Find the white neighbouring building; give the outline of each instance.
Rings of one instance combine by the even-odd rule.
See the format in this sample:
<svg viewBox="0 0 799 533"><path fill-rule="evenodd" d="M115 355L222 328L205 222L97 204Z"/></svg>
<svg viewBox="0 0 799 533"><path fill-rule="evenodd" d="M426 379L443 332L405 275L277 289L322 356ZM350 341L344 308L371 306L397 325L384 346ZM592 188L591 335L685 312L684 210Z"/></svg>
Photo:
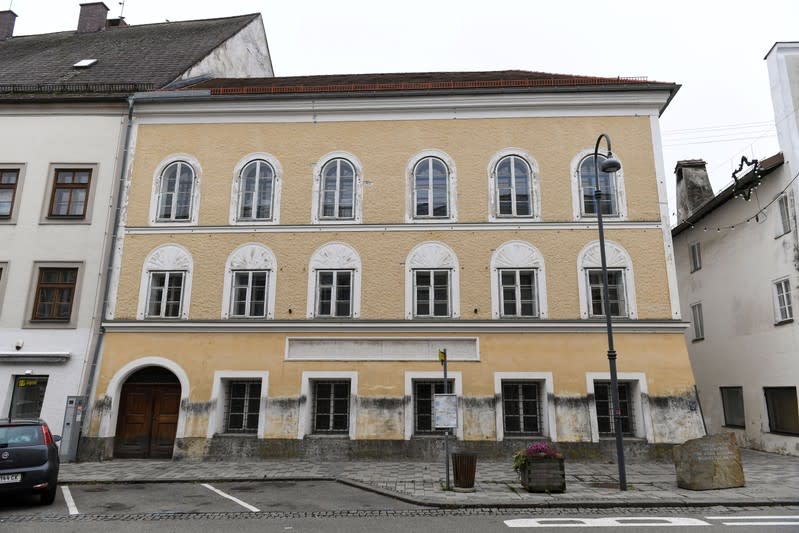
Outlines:
<svg viewBox="0 0 799 533"><path fill-rule="evenodd" d="M0 273L0 417L42 417L55 433L61 433L68 396L87 396L99 350L101 313L105 293L107 262L112 239L129 112L129 94L172 86L210 76L273 76L261 15L255 14L226 18L129 26L123 19L107 19L108 7L101 2L81 4L77 30L26 36L12 36L16 15L11 11L0 11Z"/></svg>
<svg viewBox="0 0 799 533"><path fill-rule="evenodd" d="M686 338L708 433L734 432L741 446L799 456L799 324L796 319L799 296L799 238L796 203L798 193L799 153L799 43L776 43L766 57L771 85L780 152L743 168L732 184L713 197L702 161L683 161L677 164L678 224L673 233L682 314L693 322Z"/></svg>

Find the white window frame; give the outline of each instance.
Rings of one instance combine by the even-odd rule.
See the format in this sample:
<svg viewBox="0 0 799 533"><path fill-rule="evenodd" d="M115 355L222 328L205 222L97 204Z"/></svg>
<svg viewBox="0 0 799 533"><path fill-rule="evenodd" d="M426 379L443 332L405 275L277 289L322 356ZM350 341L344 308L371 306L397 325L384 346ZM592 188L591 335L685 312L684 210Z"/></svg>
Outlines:
<svg viewBox="0 0 799 533"><path fill-rule="evenodd" d="M540 398L541 412L541 437L548 437L553 443L558 441L556 421L556 412L554 402L549 402L549 398L554 398L554 382L552 372L494 372L494 397L500 399L497 403L495 411L496 417L497 440L501 441L506 439L504 431L504 406L502 400L502 382L507 381L535 381L541 384ZM530 436L509 436L508 439L524 439L529 440Z"/></svg>
<svg viewBox="0 0 799 533"><path fill-rule="evenodd" d="M624 279L627 308L627 316L612 318L616 319L637 319L637 307L634 272L631 258L625 249L615 242L605 240L607 269L621 269L624 275ZM578 255L577 265L578 279L578 288L581 318L585 319L594 318L591 312L590 289L588 278L588 270L601 269L601 263L599 241L592 241L587 244Z"/></svg>
<svg viewBox="0 0 799 533"><path fill-rule="evenodd" d="M363 167L359 159L350 152L342 151L333 151L320 158L314 167L313 172L312 201L312 209L311 220L312 224L360 224L363 220L363 184L364 178ZM345 159L353 166L355 173L354 188L353 218L321 217L322 201L322 171L327 163L334 159Z"/></svg>
<svg viewBox="0 0 799 533"><path fill-rule="evenodd" d="M573 216L574 220L578 221L585 220L594 221L597 219L596 215L587 214L583 213L583 205L582 188L580 176L580 165L585 158L594 155L594 149L584 149L577 154L571 161L571 181ZM624 180L624 169L623 164L621 169L615 173L615 188L617 209L618 213L614 215L603 215L603 220L614 221L626 221L628 218ZM618 154L614 153L614 157L618 158Z"/></svg>
<svg viewBox="0 0 799 533"><path fill-rule="evenodd" d="M182 314L183 296L186 278L186 272L178 270L161 271L157 270L151 270L149 274L148 287L148 300L144 319L158 319L169 320L180 319ZM178 316L165 316L166 302L170 282L176 275L180 277L181 282L180 306ZM159 307L160 311L158 315L153 315L149 314L150 301L149 299L152 292L153 278L160 275L164 275L164 283L163 290Z"/></svg>
<svg viewBox="0 0 799 533"><path fill-rule="evenodd" d="M777 212L775 234L775 238L780 237L792 231L791 216L792 196L786 192L779 196L777 200Z"/></svg>
<svg viewBox="0 0 799 533"><path fill-rule="evenodd" d="M168 226L187 226L196 225L198 221L200 197L200 186L202 175L202 168L196 158L188 154L181 153L179 154L173 154L162 160L156 168L153 177L149 219L150 225L159 227ZM188 220L160 220L158 216L160 208L161 188L161 181L165 170L170 164L179 162L190 165L194 173L191 202L190 215Z"/></svg>
<svg viewBox="0 0 799 533"><path fill-rule="evenodd" d="M455 319L460 318L460 269L457 257L453 250L448 246L439 242L429 241L418 244L410 251L405 262L406 273L405 278L405 316L408 321L416 318L415 310L415 270L450 270L449 304L450 317L428 317L432 319Z"/></svg>
<svg viewBox="0 0 799 533"><path fill-rule="evenodd" d="M302 373L301 396L305 401L300 401L298 428L298 440L308 437L320 437L313 433L313 405L314 399L312 386L314 381L345 380L350 380L350 396L348 430L348 435L335 435L336 437L347 438L355 441L356 433L358 394L358 373L353 371L306 371ZM330 438L335 436L331 435L321 438Z"/></svg>
<svg viewBox="0 0 799 533"><path fill-rule="evenodd" d="M702 266L701 251L701 242L697 241L690 244L689 247L690 269L691 273L701 270Z"/></svg>
<svg viewBox="0 0 799 533"><path fill-rule="evenodd" d="M452 158L446 153L437 149L427 149L416 154L410 159L406 168L406 200L405 219L406 223L424 224L429 223L451 223L457 221L456 167ZM444 217L427 216L421 217L416 216L416 204L414 170L419 162L429 157L436 158L442 161L448 170L448 186L447 197L448 215Z"/></svg>
<svg viewBox="0 0 799 533"><path fill-rule="evenodd" d="M316 283L316 291L315 318L352 318L352 313L353 289L352 285L355 277L353 270L345 269L318 269L316 272L317 276ZM336 296L339 286L339 276L343 273L350 273L350 288L349 303L350 313L345 315L338 315L336 312ZM332 274L333 279L331 287L331 292L330 313L324 315L320 312L321 300L321 291L322 287L319 279L322 273L328 273Z"/></svg>
<svg viewBox="0 0 799 533"><path fill-rule="evenodd" d="M352 270L351 303L351 314L348 318L356 319L360 318L361 308L361 277L362 269L360 257L354 248L344 243L338 242L331 242L321 246L313 253L309 262L306 318L316 318L318 289L317 284L318 277L317 272L321 270Z"/></svg>
<svg viewBox="0 0 799 533"><path fill-rule="evenodd" d="M539 167L537 162L531 154L519 148L506 148L495 153L489 161L488 168L489 204L488 208L490 222L526 221L536 222L541 220ZM499 206L498 183L496 170L499 162L508 157L517 157L525 162L530 170L530 181L529 185L531 198L531 215L503 215L499 213ZM514 212L516 208L514 200Z"/></svg>
<svg viewBox="0 0 799 533"><path fill-rule="evenodd" d="M276 281L277 275L277 264L273 252L268 248L258 243L248 243L240 246L233 251L228 258L225 269L221 315L222 320L232 318L245 320L274 319ZM233 292L234 278L235 272L242 271L267 271L266 315L262 317L242 317L232 315Z"/></svg>
<svg viewBox="0 0 799 533"><path fill-rule="evenodd" d="M261 371L216 370L214 374L210 403L213 407L209 417L206 435L209 439L217 434L224 433L225 425L225 413L226 391L225 382L241 380L261 380L261 396L258 428L256 434L257 438L261 439L265 437L269 378L269 371ZM247 437L252 437L252 433L240 435Z"/></svg>
<svg viewBox="0 0 799 533"><path fill-rule="evenodd" d="M452 314L451 303L451 290L452 280L451 282L452 272L448 269L415 269L413 272L413 281L414 285L413 292L414 303L413 301L414 318L443 319L450 318ZM447 276L447 313L443 315L439 315L435 314L435 274L444 272ZM428 314L420 314L418 311L419 300L418 302L418 292L417 275L422 272L427 272L431 280L428 291L430 309Z"/></svg>
<svg viewBox="0 0 799 533"><path fill-rule="evenodd" d="M654 433L648 396L648 385L645 373L625 372L619 372L616 379L620 382L627 382L631 384L631 398L633 410L634 438L644 439L648 442L654 442ZM586 372L586 384L589 401L589 410L592 442L599 442L599 436L594 381L610 382L610 374L606 372Z"/></svg>
<svg viewBox="0 0 799 533"><path fill-rule="evenodd" d="M188 319L191 296L193 265L193 258L187 249L177 244L165 244L150 252L144 262L141 275L138 307L137 312L137 320L158 320L158 317L147 317L151 272L184 272L184 278L181 299L181 312L179 318L169 318L164 320Z"/></svg>
<svg viewBox="0 0 799 533"><path fill-rule="evenodd" d="M413 407L414 397L414 381L432 381L436 380L443 381L443 373L440 371L406 371L404 375L404 397L407 398L409 403L405 410L404 431L404 439L409 440L414 437L415 415ZM447 378L453 380L453 393L458 397L458 405L457 410L458 424L453 433L457 440L463 440L464 436L464 418L463 395L463 380L461 371L449 371ZM420 438L427 438L427 434L425 434ZM437 437L441 436L437 434L431 434Z"/></svg>
<svg viewBox="0 0 799 533"><path fill-rule="evenodd" d="M704 328L703 311L702 302L697 302L690 305L694 336L692 340L697 341L704 340Z"/></svg>
<svg viewBox="0 0 799 533"><path fill-rule="evenodd" d="M791 284L789 277L784 277L772 282L773 302L774 308L775 324L782 324L793 320L793 309ZM781 296L785 304L780 302Z"/></svg>
<svg viewBox="0 0 799 533"><path fill-rule="evenodd" d="M610 304L605 301L603 274L601 268L586 268L586 285L589 291L588 298L588 310L590 318L604 318ZM629 312L627 306L627 290L624 269L620 268L607 268L608 286L608 296L611 295L612 284L610 278L611 273L619 273L621 280L621 295L617 300L620 305L620 313L616 315L610 315L614 318L629 318ZM600 313L594 313L594 300L593 296L595 287L599 292L601 305L602 309ZM592 274L598 274L600 282L596 285L591 282Z"/></svg>
<svg viewBox="0 0 799 533"><path fill-rule="evenodd" d="M516 240L503 243L493 253L491 259L491 269L490 286L492 298L492 319L506 318L502 316L501 286L499 278L500 270L510 269L521 270L528 270L532 269L536 271L537 292L539 313L537 317L509 317L515 319L546 319L548 315L548 308L545 261L540 251L535 246L525 241Z"/></svg>
<svg viewBox="0 0 799 533"><path fill-rule="evenodd" d="M243 225L264 226L280 224L280 204L283 169L276 157L266 152L255 152L246 155L234 166L229 217L229 224L234 225ZM241 183L241 175L245 167L250 163L256 161L263 161L270 165L273 171L271 207L271 219L239 219L239 212L242 188Z"/></svg>

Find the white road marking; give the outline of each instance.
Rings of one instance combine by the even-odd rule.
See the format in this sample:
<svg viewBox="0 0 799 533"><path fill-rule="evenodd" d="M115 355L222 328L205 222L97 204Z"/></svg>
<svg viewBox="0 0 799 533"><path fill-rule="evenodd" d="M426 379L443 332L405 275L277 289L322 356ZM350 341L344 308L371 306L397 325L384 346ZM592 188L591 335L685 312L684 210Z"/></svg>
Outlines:
<svg viewBox="0 0 799 533"><path fill-rule="evenodd" d="M784 520L782 519L795 520L799 520L799 515L785 516L772 516L768 515L752 516L736 516L732 515L732 516L705 517L705 519L710 520L752 520L773 519Z"/></svg>
<svg viewBox="0 0 799 533"><path fill-rule="evenodd" d="M223 497L235 502L240 505L253 512L260 512L259 509L249 504L214 487L209 484L203 484L201 485Z"/></svg>
<svg viewBox="0 0 799 533"><path fill-rule="evenodd" d="M722 522L723 525L730 526L771 526L794 525L799 525L799 521L795 522L765 522L749 521L744 522Z"/></svg>
<svg viewBox="0 0 799 533"><path fill-rule="evenodd" d="M69 487L65 485L61 485L60 487L66 504L70 515L78 515L79 513L72 496Z"/></svg>
<svg viewBox="0 0 799 533"><path fill-rule="evenodd" d="M712 525L704 521L694 518L672 517L610 517L606 518L583 519L579 518L556 518L522 519L508 520L504 522L510 528L576 527L640 527L707 526Z"/></svg>

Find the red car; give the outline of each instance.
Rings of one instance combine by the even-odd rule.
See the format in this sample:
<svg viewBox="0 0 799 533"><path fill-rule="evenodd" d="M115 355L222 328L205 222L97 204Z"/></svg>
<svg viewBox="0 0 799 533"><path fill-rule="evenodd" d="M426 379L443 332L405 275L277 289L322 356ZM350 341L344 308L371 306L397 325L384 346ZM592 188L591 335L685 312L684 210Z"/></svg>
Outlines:
<svg viewBox="0 0 799 533"><path fill-rule="evenodd" d="M56 495L58 474L60 462L56 443L62 439L59 435L52 435L45 421L26 419L0 419L0 494L39 494L41 505L52 505Z"/></svg>

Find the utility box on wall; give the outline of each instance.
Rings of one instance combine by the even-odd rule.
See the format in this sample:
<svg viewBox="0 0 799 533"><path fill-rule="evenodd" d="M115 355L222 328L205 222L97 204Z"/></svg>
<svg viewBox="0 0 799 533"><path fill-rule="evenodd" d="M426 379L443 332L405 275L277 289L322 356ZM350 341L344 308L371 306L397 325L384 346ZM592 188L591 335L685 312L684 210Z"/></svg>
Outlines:
<svg viewBox="0 0 799 533"><path fill-rule="evenodd" d="M72 462L76 459L78 445L80 438L84 410L86 402L86 397L82 396L68 396L67 401L60 445L59 458L64 462Z"/></svg>

